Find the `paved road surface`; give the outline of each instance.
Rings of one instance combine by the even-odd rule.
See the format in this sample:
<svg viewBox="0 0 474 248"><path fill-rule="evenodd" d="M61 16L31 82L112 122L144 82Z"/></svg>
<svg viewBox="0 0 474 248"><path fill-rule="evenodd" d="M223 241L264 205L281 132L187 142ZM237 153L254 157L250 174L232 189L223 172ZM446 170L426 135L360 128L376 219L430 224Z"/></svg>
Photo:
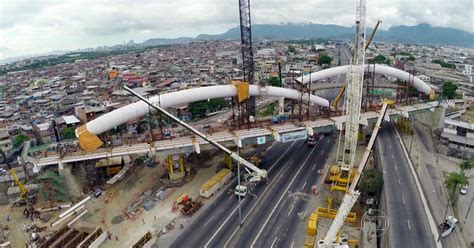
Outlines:
<svg viewBox="0 0 474 248"><path fill-rule="evenodd" d="M330 150L331 138L323 137L315 147L308 147L304 141L289 143L277 144L269 150L265 156L266 160L264 166L269 170L269 182L259 184L253 191L257 198L248 196L242 199L242 215L244 219L243 228L238 230L238 223L237 196L224 194L213 202L211 206L202 213L196 219L177 239L171 247L222 247L226 245L230 247L244 247L233 243L247 243L243 246L249 246L257 234L258 230L262 229L260 237L268 237L267 232L274 236L273 219L280 219L280 212L285 212L287 221L282 223L278 222L280 233L292 225L297 225L297 212L307 204L299 194L289 194L289 192L309 192L313 183L317 178L316 174L319 167L323 165L323 159ZM273 217L265 225L265 222L273 209ZM270 246L267 241L260 240L257 242L263 242L264 246ZM293 203L293 210L287 214ZM286 235L291 238L291 230ZM241 232L250 232L250 234L241 234ZM240 241L239 237L247 237ZM235 184L228 186L233 188ZM256 221L256 217L261 221Z"/></svg>
<svg viewBox="0 0 474 248"><path fill-rule="evenodd" d="M377 142L377 146L380 156L381 164L383 169L384 185L384 191L386 199L387 210L387 214L390 221L390 226L388 232L388 243L389 247L415 247L420 248L427 247L435 247L434 238L431 232L425 212L407 161L402 150L400 143L396 137L393 123L384 123L379 135Z"/></svg>

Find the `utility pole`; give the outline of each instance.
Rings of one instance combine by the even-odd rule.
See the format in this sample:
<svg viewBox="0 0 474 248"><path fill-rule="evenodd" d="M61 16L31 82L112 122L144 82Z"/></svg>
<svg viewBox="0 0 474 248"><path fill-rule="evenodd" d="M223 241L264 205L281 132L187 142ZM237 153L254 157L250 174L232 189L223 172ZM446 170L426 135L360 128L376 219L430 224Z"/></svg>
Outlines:
<svg viewBox="0 0 474 248"><path fill-rule="evenodd" d="M239 227L243 226L242 225L241 205L240 184L240 161L237 161L238 175L238 186L239 192L238 197L238 201L239 219ZM240 155L240 148L238 144L237 145L237 155L241 156Z"/></svg>

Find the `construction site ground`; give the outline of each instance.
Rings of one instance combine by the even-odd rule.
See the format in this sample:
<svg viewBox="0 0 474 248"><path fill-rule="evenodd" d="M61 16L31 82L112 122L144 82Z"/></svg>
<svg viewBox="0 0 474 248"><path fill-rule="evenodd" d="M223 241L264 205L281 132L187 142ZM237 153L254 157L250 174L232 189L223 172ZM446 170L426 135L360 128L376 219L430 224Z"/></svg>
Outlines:
<svg viewBox="0 0 474 248"><path fill-rule="evenodd" d="M330 184L324 183L324 177L321 177L318 181L318 193L309 197L308 211L304 213L299 213L301 220L297 228L297 232L295 232L298 236L293 238L295 239L294 247L303 247L307 234L307 226L310 214L316 211L318 207L328 208L328 196L330 192ZM361 234L360 223L363 212L359 205L356 205L351 212L356 211L357 217L355 224L349 223L345 224L342 229L342 233L347 235L351 239L359 240ZM318 221L317 230L317 234L315 242L324 238L332 223L333 219L320 217ZM336 143L329 156L328 157L324 170L324 175L326 175L331 166L336 163L337 149L337 145L338 139L336 139ZM337 208L340 204L345 193L341 191L334 191L333 198L333 204L332 208ZM360 161L365 150L366 149L357 149L355 162ZM373 167L372 163L372 159L370 159L367 168ZM342 137L340 151L342 151L343 141Z"/></svg>

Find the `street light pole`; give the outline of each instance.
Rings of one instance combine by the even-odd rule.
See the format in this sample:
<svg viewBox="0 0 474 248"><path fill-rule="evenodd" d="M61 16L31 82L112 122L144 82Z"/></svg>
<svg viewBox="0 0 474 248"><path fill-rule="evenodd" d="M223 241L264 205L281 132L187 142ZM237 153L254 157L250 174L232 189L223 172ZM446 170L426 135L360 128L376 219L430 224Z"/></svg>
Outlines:
<svg viewBox="0 0 474 248"><path fill-rule="evenodd" d="M239 227L243 226L242 225L241 207L241 198L240 189L241 191L240 184L240 161L237 161L238 175L238 190L239 192L238 197L238 201L239 219ZM238 144L237 145L237 153L240 157L240 148Z"/></svg>
<svg viewBox="0 0 474 248"><path fill-rule="evenodd" d="M465 217L464 219L464 223L466 223L466 220L470 212L474 199L474 197L471 197L471 201Z"/></svg>

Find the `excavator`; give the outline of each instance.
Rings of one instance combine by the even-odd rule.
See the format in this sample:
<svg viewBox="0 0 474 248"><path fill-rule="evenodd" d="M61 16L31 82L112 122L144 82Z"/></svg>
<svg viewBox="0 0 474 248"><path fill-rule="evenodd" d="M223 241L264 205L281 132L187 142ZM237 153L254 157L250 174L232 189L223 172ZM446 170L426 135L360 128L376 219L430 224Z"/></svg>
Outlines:
<svg viewBox="0 0 474 248"><path fill-rule="evenodd" d="M20 191L20 197L16 200L13 202L12 207L27 205L30 206L35 204L36 202L36 195L29 192L27 188L24 185L19 178L16 173L16 170L17 169L13 168L9 171L12 176L17 186L19 187Z"/></svg>
<svg viewBox="0 0 474 248"><path fill-rule="evenodd" d="M340 101L345 92L347 84L345 84L340 90L335 98L331 104L331 105L336 111L337 113L337 108ZM367 49L371 43L379 26L381 24L381 20L377 20L377 22L365 46L364 51L367 50Z"/></svg>

